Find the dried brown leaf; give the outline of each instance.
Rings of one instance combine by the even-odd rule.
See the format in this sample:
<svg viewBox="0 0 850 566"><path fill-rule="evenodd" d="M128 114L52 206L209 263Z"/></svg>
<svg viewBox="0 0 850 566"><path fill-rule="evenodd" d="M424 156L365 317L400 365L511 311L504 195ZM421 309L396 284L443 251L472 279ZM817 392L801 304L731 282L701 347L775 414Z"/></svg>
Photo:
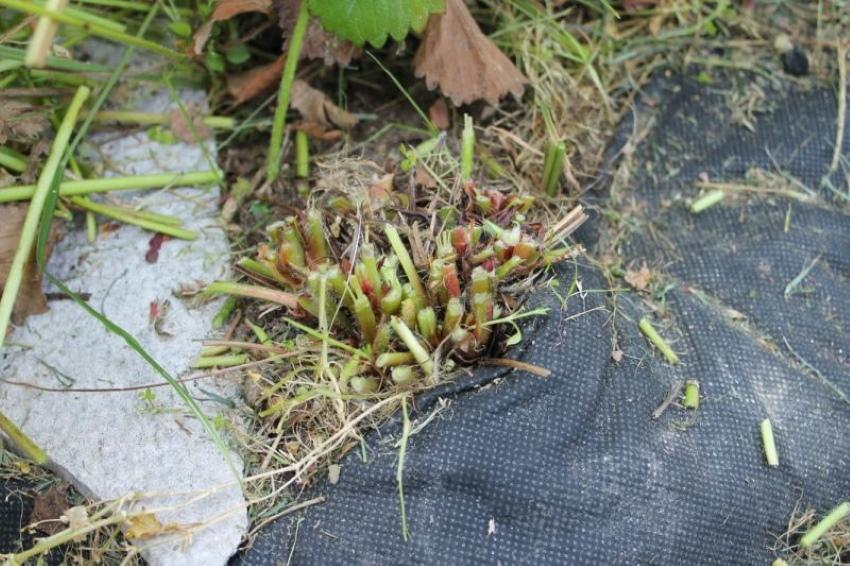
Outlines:
<svg viewBox="0 0 850 566"><path fill-rule="evenodd" d="M6 144L9 140L16 141L31 141L36 139L48 128L48 121L45 113L35 106L23 101L4 98L0 98L0 144Z"/></svg>
<svg viewBox="0 0 850 566"><path fill-rule="evenodd" d="M14 255L17 248L26 213L27 206L22 204L10 204L0 206L0 289L5 285ZM42 313L47 310L47 300L42 291L41 276L33 257L25 266L22 281L13 311L13 320L17 323L21 323L28 315ZM48 253L52 246L48 246Z"/></svg>
<svg viewBox="0 0 850 566"><path fill-rule="evenodd" d="M274 62L251 69L247 71L227 78L227 91L234 99L236 104L240 104L257 96L270 89L279 83L285 60L285 56L281 55Z"/></svg>
<svg viewBox="0 0 850 566"><path fill-rule="evenodd" d="M189 116L191 119L191 126L183 112L178 109L173 109L169 114L170 124L170 128L175 137L182 141L193 144L213 137L213 130L204 124L202 114L189 109Z"/></svg>
<svg viewBox="0 0 850 566"><path fill-rule="evenodd" d="M450 126L450 116L448 108L444 98L440 97L429 107L428 114L431 121L439 130L447 130Z"/></svg>
<svg viewBox="0 0 850 566"><path fill-rule="evenodd" d="M319 124L326 127L332 125L345 129L351 129L357 122L357 118L352 114L334 104L328 96L321 91L310 86L304 81L296 79L292 85L291 100L291 106L300 112L305 121Z"/></svg>
<svg viewBox="0 0 850 566"><path fill-rule="evenodd" d="M638 271L631 270L627 270L625 277L626 282L635 289L642 292L647 290L652 279L652 273L645 264Z"/></svg>
<svg viewBox="0 0 850 566"><path fill-rule="evenodd" d="M482 99L494 105L507 93L520 97L527 79L514 65L482 32L462 0L447 0L445 13L432 14L413 62L416 77L424 77L429 89L439 88L457 106Z"/></svg>
<svg viewBox="0 0 850 566"><path fill-rule="evenodd" d="M348 41L339 39L333 34L325 30L317 20L311 18L302 45L300 59L321 59L327 67L336 64L346 67L354 57L359 57L361 50ZM285 37L290 37L296 21L299 0L276 0L275 7L279 17L279 24L283 31Z"/></svg>
<svg viewBox="0 0 850 566"><path fill-rule="evenodd" d="M209 38L215 23L228 20L239 14L251 12L258 12L270 14L272 6L272 0L219 0L215 8L208 21L197 30L192 39L192 50L195 55L200 55Z"/></svg>
<svg viewBox="0 0 850 566"><path fill-rule="evenodd" d="M342 132L337 129L329 129L322 125L314 122L301 121L291 125L294 129L305 132L312 139L331 142L339 140L342 136Z"/></svg>
<svg viewBox="0 0 850 566"><path fill-rule="evenodd" d="M60 520L65 510L69 507L67 496L68 496L69 484L61 482L38 494L34 497L32 511L29 519L31 523L40 523L35 527L44 534L52 535L65 529L64 522Z"/></svg>

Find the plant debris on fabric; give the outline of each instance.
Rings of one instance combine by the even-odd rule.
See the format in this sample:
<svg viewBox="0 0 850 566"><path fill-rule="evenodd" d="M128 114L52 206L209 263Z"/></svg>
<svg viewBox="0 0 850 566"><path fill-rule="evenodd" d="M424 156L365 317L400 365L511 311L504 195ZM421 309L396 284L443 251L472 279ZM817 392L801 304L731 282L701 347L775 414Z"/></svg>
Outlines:
<svg viewBox="0 0 850 566"><path fill-rule="evenodd" d="M230 295L214 322L223 335L204 346L192 367L214 374L231 368L245 373L248 426L217 422L243 450L249 473L244 486L254 530L296 504L298 491L362 442L361 432L396 413L410 395L446 381L478 361L499 356L523 339L518 321L541 314L523 304L550 267L582 252L569 238L586 217L577 197L596 185L613 126L629 113L642 87L658 72L693 73L706 88L716 88L727 68L750 73L727 94L735 122L754 131L780 78L797 85L846 83L846 12L838 3L693 1L566 2L562 0L305 0L306 13L297 0L85 1L66 8L75 25L58 24L38 15L41 3L0 0L0 285L4 284L24 206L7 203L31 200L53 137L76 88L109 89L111 68L81 60L74 46L90 37L117 37L116 48L131 44L166 57L156 67L124 70L108 110L92 111L92 125L102 130L135 128L161 143L215 141L221 169L172 175L110 177L77 153L57 172L59 191L54 224L84 215L91 243L123 223L137 224L154 234L145 258L153 264L166 238L194 238L179 220L99 199L98 192L226 182L221 224L233 237L239 280L187 285L186 295ZM605 224L599 247L606 273L647 296L666 283L656 266L623 266L618 253L629 232L653 228L641 204L626 197L633 149L645 130L638 121L612 181L612 200L598 210ZM150 516L121 517L118 501L74 506L61 526L85 531L81 561L137 552L119 533L121 526L142 539L177 528ZM696 179L695 189L707 191L691 205L695 214L748 195L775 194L802 200L813 198L785 179L754 170L739 184ZM183 107L161 115L123 111L126 92L151 85L208 89L211 113ZM780 553L799 563L839 562L847 555L845 520L805 551L796 546L797 535L815 521L811 512L792 522ZM30 261L14 315L18 318L45 308L37 271ZM154 332L167 337L168 302L151 302L149 320ZM290 87L284 89L287 56L300 29L301 40ZM647 318L644 327L662 353L665 343ZM93 517L114 519L107 529L91 529ZM45 495L41 507L47 517L59 503ZM785 293L804 292L804 273ZM150 9L164 26L142 24ZM475 136L470 125L458 119L468 113L476 118ZM14 471L2 452L0 472ZM270 165L276 174L261 181Z"/></svg>

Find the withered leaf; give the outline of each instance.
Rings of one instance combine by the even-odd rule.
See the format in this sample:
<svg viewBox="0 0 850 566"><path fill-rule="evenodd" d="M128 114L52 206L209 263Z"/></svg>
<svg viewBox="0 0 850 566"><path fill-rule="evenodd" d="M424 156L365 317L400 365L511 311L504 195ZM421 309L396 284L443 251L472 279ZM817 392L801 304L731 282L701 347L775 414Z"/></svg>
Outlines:
<svg viewBox="0 0 850 566"><path fill-rule="evenodd" d="M180 532L184 530L181 526L173 523L162 524L153 513L144 512L132 516L127 519L125 535L129 538L139 540L147 539L162 535Z"/></svg>
<svg viewBox="0 0 850 566"><path fill-rule="evenodd" d="M0 98L0 144L6 144L9 140L16 141L31 141L36 139L47 129L48 121L45 113L27 102L5 98Z"/></svg>
<svg viewBox="0 0 850 566"><path fill-rule="evenodd" d="M353 58L357 57L361 54L361 50L348 41L339 39L333 34L325 30L317 20L311 18L302 45L300 59L321 59L327 67L336 64L343 66L347 66ZM275 7L279 17L279 24L284 33L284 37L290 37L295 24L299 4L299 0L276 0Z"/></svg>
<svg viewBox="0 0 850 566"><path fill-rule="evenodd" d="M215 23L228 20L239 14L251 12L258 12L270 14L272 6L272 0L219 0L216 4L215 8L208 21L196 31L192 39L192 50L195 55L200 55L209 38Z"/></svg>
<svg viewBox="0 0 850 566"><path fill-rule="evenodd" d="M269 64L256 67L245 72L227 77L227 91L234 99L236 104L240 104L265 92L279 83L285 60L285 56L282 55Z"/></svg>
<svg viewBox="0 0 850 566"><path fill-rule="evenodd" d="M60 519L64 511L69 507L67 497L69 488L69 484L61 482L52 486L44 492L39 493L34 497L32 511L29 519L31 523L40 523L35 527L44 534L52 535L65 529L65 525Z"/></svg>
<svg viewBox="0 0 850 566"><path fill-rule="evenodd" d="M213 133L212 129L205 125L201 113L189 108L189 117L191 120L191 126L183 112L178 109L174 109L169 113L170 123L170 128L175 137L182 141L193 144L203 140L213 138Z"/></svg>
<svg viewBox="0 0 850 566"><path fill-rule="evenodd" d="M26 214L27 206L22 204L9 204L0 206L0 288L4 287L19 242L19 238ZM34 258L25 264L22 281L13 311L13 321L19 324L29 315L42 313L47 310L47 302L42 290L41 278ZM48 251L48 255L56 234L52 234Z"/></svg>
<svg viewBox="0 0 850 566"><path fill-rule="evenodd" d="M441 130L447 130L450 126L450 117L448 107L443 97L439 97L429 108L428 112L429 118L436 127Z"/></svg>
<svg viewBox="0 0 850 566"><path fill-rule="evenodd" d="M635 271L633 270L627 270L624 278L628 284L638 291L645 291L647 290L652 279L653 275L646 265L643 265L640 270Z"/></svg>
<svg viewBox="0 0 850 566"><path fill-rule="evenodd" d="M482 32L462 0L447 0L445 13L432 14L413 62L415 74L420 78L424 76L429 89L439 88L457 106L482 99L495 106L503 95L510 93L520 97L527 79L514 65Z"/></svg>
<svg viewBox="0 0 850 566"><path fill-rule="evenodd" d="M357 118L352 114L339 107L323 92L308 85L305 81L296 79L292 85L291 100L291 106L300 112L305 121L319 124L326 127L332 125L345 129L351 129L357 122Z"/></svg>

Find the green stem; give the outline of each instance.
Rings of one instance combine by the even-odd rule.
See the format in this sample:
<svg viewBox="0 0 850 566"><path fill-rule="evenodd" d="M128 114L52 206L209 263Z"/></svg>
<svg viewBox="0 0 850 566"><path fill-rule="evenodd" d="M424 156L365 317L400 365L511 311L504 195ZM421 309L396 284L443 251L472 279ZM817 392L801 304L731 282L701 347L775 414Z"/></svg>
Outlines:
<svg viewBox="0 0 850 566"><path fill-rule="evenodd" d="M83 527L76 529L68 528L50 537L39 539L37 543L27 550L13 555L9 558L9 562L12 566L25 565L30 558L46 553L50 550L76 539L89 533L108 526L126 522L126 517L119 513L105 519L88 523Z"/></svg>
<svg viewBox="0 0 850 566"><path fill-rule="evenodd" d="M406 275L409 283L413 286L414 291L422 304L429 304L428 297L422 284L412 260L395 227L390 224L385 224L385 233L390 244L399 260L400 264Z"/></svg>
<svg viewBox="0 0 850 566"><path fill-rule="evenodd" d="M126 26L118 22L85 11L79 8L70 5L62 10L66 13L83 21L109 28L119 32L126 32ZM48 4L42 0L32 0L38 5L49 9Z"/></svg>
<svg viewBox="0 0 850 566"><path fill-rule="evenodd" d="M75 0L80 4L87 4L99 6L145 12L150 9L150 4L143 2L137 2L130 0ZM191 9L178 7L176 10L181 16L194 16L195 11Z"/></svg>
<svg viewBox="0 0 850 566"><path fill-rule="evenodd" d="M771 421L769 419L765 419L760 423L760 428L765 455L768 466L773 467L777 467L779 464L778 453L776 447Z"/></svg>
<svg viewBox="0 0 850 566"><path fill-rule="evenodd" d="M52 45L54 36L57 30L57 26L54 21L44 15L38 19L35 27L29 42L24 62L26 66L38 68L43 67L46 63L46 58ZM46 4L42 6L51 11L56 10L59 14L65 7L66 2L61 0L47 0Z"/></svg>
<svg viewBox="0 0 850 566"><path fill-rule="evenodd" d="M224 302L213 318L212 325L214 329L218 329L224 326L238 302L235 296L229 296Z"/></svg>
<svg viewBox="0 0 850 566"><path fill-rule="evenodd" d="M285 118L289 105L291 93L301 49L304 39L309 19L308 0L301 0L297 17L290 40L278 93L278 103L274 114L272 131L267 159L267 180L272 183L278 179L282 150Z"/></svg>
<svg viewBox="0 0 850 566"><path fill-rule="evenodd" d="M0 304L0 348L4 343L9 321L23 277L24 266L30 258L38 229L39 222L52 181L69 141L77 116L90 93L88 88L80 87L75 94L58 130L31 201L21 231L21 238L9 269Z"/></svg>
<svg viewBox="0 0 850 566"><path fill-rule="evenodd" d="M200 171L183 174L168 173L94 179L88 179L76 181L62 181L59 186L59 195L63 196L90 195L88 194L116 191L157 188L173 186L193 186L214 183L223 179L220 171ZM27 200L33 197L37 185L20 185L0 189L0 203Z"/></svg>
<svg viewBox="0 0 850 566"><path fill-rule="evenodd" d="M46 62L48 67L56 69L80 72L95 72L106 73L110 72L110 68L105 66L84 62L67 59L55 56L48 56ZM22 66L27 53L23 50L4 45L0 45L0 56L1 58L20 62Z"/></svg>
<svg viewBox="0 0 850 566"><path fill-rule="evenodd" d="M24 171L27 166L27 161L26 156L10 148L0 146L0 165L8 169L19 173ZM2 189L0 189L0 194L2 194Z"/></svg>
<svg viewBox="0 0 850 566"><path fill-rule="evenodd" d="M685 408L692 409L696 409L699 407L700 395L700 389L699 382L695 380L688 380L685 385L683 405Z"/></svg>
<svg viewBox="0 0 850 566"><path fill-rule="evenodd" d="M473 122L471 116L464 114L464 128L462 134L461 172L461 177L462 181L469 181L472 177L473 163L475 147L475 132L473 126Z"/></svg>
<svg viewBox="0 0 850 566"><path fill-rule="evenodd" d="M197 239L197 233L193 231L176 226L159 222L143 216L137 213L130 212L119 208L97 203L83 197L76 196L71 198L71 202L75 205L88 211L103 215L128 224L135 225L148 230L165 234L176 238L188 240L193 240Z"/></svg>
<svg viewBox="0 0 850 566"><path fill-rule="evenodd" d="M406 324L400 318L393 316L390 321L391 326L396 334L407 347L428 377L432 376L433 370L433 363L428 353Z"/></svg>
<svg viewBox="0 0 850 566"><path fill-rule="evenodd" d="M87 241L90 243L94 243L97 238L97 226L96 215L92 212L86 212L86 231Z"/></svg>
<svg viewBox="0 0 850 566"><path fill-rule="evenodd" d="M150 51L171 59L182 61L188 60L189 56L165 47L158 43L84 21L65 13L59 12L42 7L25 0L0 0L0 5L26 13L41 16L46 16L57 22L70 26L84 29L92 35Z"/></svg>
<svg viewBox="0 0 850 566"><path fill-rule="evenodd" d="M656 330L651 323L648 318L642 318L639 323L639 328L641 331L647 338L662 354L668 363L672 364L676 364L679 360L678 356L664 339Z"/></svg>
<svg viewBox="0 0 850 566"><path fill-rule="evenodd" d="M265 287L222 281L216 281L206 286L204 293L217 294L226 294L257 299L286 306L291 309L298 309L298 303L297 297L289 293Z"/></svg>
<svg viewBox="0 0 850 566"><path fill-rule="evenodd" d="M697 214L719 203L725 196L725 192L721 190L714 190L707 193L699 198L691 204L690 209L691 213Z"/></svg>
<svg viewBox="0 0 850 566"><path fill-rule="evenodd" d="M173 120L172 114L166 113L155 113L128 111L101 111L94 115L94 122L113 122L126 124L149 125L160 125L167 126L171 124ZM223 116L206 116L201 119L201 123L209 128L228 130L236 128L237 123L234 118Z"/></svg>
<svg viewBox="0 0 850 566"><path fill-rule="evenodd" d="M850 503L844 502L837 506L825 517L807 532L800 540L800 546L803 548L808 548L840 521L850 513Z"/></svg>
<svg viewBox="0 0 850 566"><path fill-rule="evenodd" d="M562 173L565 159L566 146L564 142L559 142L550 147L551 157L547 161L551 160L547 170L546 166L543 173L547 175L544 179L544 191L548 196L553 197L557 194L558 182Z"/></svg>
<svg viewBox="0 0 850 566"><path fill-rule="evenodd" d="M376 366L382 369L388 367L392 367L410 364L416 361L412 353L408 352L391 352L382 354L376 359Z"/></svg>
<svg viewBox="0 0 850 566"><path fill-rule="evenodd" d="M197 369L203 369L215 367L225 368L242 365L248 362L250 358L247 354L229 354L231 355L210 356L197 358L191 365L192 368Z"/></svg>
<svg viewBox="0 0 850 566"><path fill-rule="evenodd" d="M308 326L295 321L287 317L281 317L281 319L297 329L302 331L314 338L321 340L326 340L328 344L363 358L368 358L367 354L361 350L332 338L326 337L314 329Z"/></svg>
<svg viewBox="0 0 850 566"><path fill-rule="evenodd" d="M46 463L48 459L46 454L10 420L0 411L0 429L25 456L37 464L42 465Z"/></svg>

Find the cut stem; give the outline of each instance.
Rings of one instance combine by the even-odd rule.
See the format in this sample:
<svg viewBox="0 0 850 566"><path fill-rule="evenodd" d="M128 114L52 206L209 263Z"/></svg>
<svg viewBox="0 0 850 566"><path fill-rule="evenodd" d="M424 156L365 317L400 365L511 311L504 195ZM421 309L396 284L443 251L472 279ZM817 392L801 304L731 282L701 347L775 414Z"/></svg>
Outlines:
<svg viewBox="0 0 850 566"><path fill-rule="evenodd" d="M0 411L0 429L25 456L37 464L42 465L46 463L48 459L44 451L40 448Z"/></svg>
<svg viewBox="0 0 850 566"><path fill-rule="evenodd" d="M692 203L690 207L691 213L698 214L711 207L717 204L725 198L725 192L721 190L712 190L699 198Z"/></svg>
<svg viewBox="0 0 850 566"><path fill-rule="evenodd" d="M765 419L761 422L760 427L764 450L767 463L769 467L776 467L779 465L779 461L771 422L769 419Z"/></svg>
<svg viewBox="0 0 850 566"><path fill-rule="evenodd" d="M684 394L683 407L690 409L696 409L699 407L700 395L700 388L698 380L688 380L685 385Z"/></svg>
<svg viewBox="0 0 850 566"><path fill-rule="evenodd" d="M469 181L472 177L473 164L475 148L475 133L472 118L466 114L464 116L464 126L462 134L461 174L461 181Z"/></svg>
<svg viewBox="0 0 850 566"><path fill-rule="evenodd" d="M0 165L12 171L20 173L26 169L27 165L27 157L10 148L0 146ZM0 190L0 194L2 194L2 190Z"/></svg>
<svg viewBox="0 0 850 566"><path fill-rule="evenodd" d="M814 526L808 530L806 534L800 539L800 546L803 548L808 548L833 527L850 513L850 503L844 502L837 506L826 516Z"/></svg>
<svg viewBox="0 0 850 566"><path fill-rule="evenodd" d="M47 16L41 16L38 20L34 31L30 39L25 59L25 64L29 67L40 68L45 66L47 56L50 52L55 34L57 30L57 23ZM67 6L68 0L46 0L45 8L52 11L61 12Z"/></svg>
<svg viewBox="0 0 850 566"><path fill-rule="evenodd" d="M309 19L309 12L308 8L309 2L301 0L297 17L290 40L278 93L278 102L274 115L268 155L267 172L267 181L272 182L276 181L279 175L285 119L288 108L296 70Z"/></svg>
<svg viewBox="0 0 850 566"><path fill-rule="evenodd" d="M647 338L662 354L668 363L674 365L678 363L679 359L677 354L656 330L648 318L642 318L639 323L639 328L641 331Z"/></svg>
<svg viewBox="0 0 850 566"><path fill-rule="evenodd" d="M393 316L390 321L391 326L396 334L403 342L419 364L427 376L431 376L433 372L433 364L428 353L407 325L400 318Z"/></svg>
<svg viewBox="0 0 850 566"><path fill-rule="evenodd" d="M422 304L428 304L428 298L424 288L419 278L417 271L409 254L400 237L398 232L394 226L390 224L385 224L385 233L390 244L399 260L401 266L404 271L418 298Z"/></svg>
<svg viewBox="0 0 850 566"><path fill-rule="evenodd" d="M0 348L3 345L11 315L23 277L24 266L30 258L38 229L40 219L52 181L69 141L77 116L90 93L88 88L80 87L75 94L58 130L49 155L40 176L25 218L21 231L21 238L9 269L0 304Z"/></svg>

